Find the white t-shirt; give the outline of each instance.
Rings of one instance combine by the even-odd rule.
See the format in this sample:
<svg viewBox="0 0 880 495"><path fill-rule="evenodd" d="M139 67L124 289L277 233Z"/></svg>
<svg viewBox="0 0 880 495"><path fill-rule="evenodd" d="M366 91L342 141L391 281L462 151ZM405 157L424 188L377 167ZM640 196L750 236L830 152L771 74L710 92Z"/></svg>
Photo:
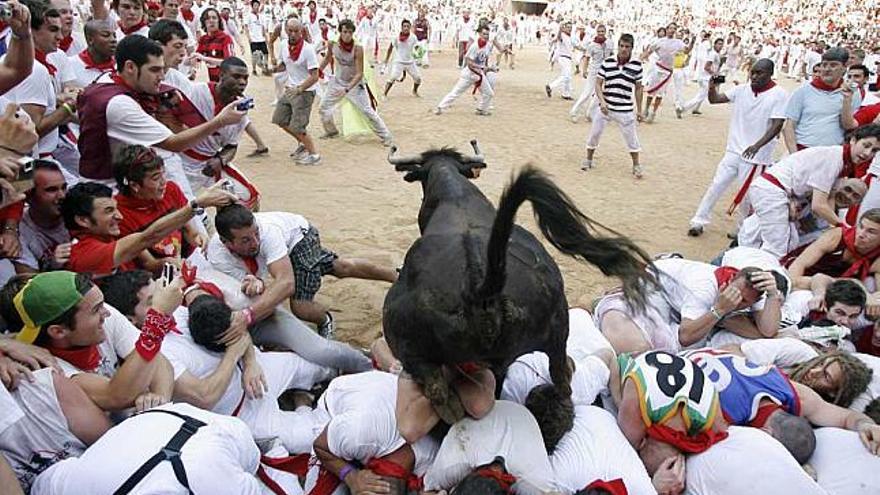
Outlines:
<svg viewBox="0 0 880 495"><path fill-rule="evenodd" d="M591 354L600 348L611 348L610 344L596 327L589 313L581 309L569 309L569 335L567 343L567 354L576 363L571 382L573 403L577 405L591 405L599 393L607 389L610 371L607 365L599 358ZM544 352L533 352L521 356L508 367L500 396L501 399L523 404L531 390L538 386L552 383L549 368L549 358Z"/></svg>
<svg viewBox="0 0 880 495"><path fill-rule="evenodd" d="M779 85L763 92L756 96L749 84L743 84L729 89L725 94L732 104L732 110L726 151L741 155L744 150L757 142L764 134L771 123L771 119L785 119L785 109L789 94ZM762 147L755 156L747 160L749 163L768 164L772 163L772 153L777 141L774 139Z"/></svg>
<svg viewBox="0 0 880 495"><path fill-rule="evenodd" d="M810 148L788 155L767 170L772 175L795 197L802 198L814 189L828 194L843 168L843 155L842 146L819 146Z"/></svg>
<svg viewBox="0 0 880 495"><path fill-rule="evenodd" d="M612 55L613 51L613 44L610 40L606 40L603 45L591 40L587 46L586 54L590 57L588 65L588 72L592 74L597 74L604 60Z"/></svg>
<svg viewBox="0 0 880 495"><path fill-rule="evenodd" d="M418 42L416 35L411 33L405 41L401 42L399 36L394 38L391 43L394 49L394 62L402 64L411 64L414 62L413 53L414 48Z"/></svg>
<svg viewBox="0 0 880 495"><path fill-rule="evenodd" d="M555 49L557 57L569 58L570 59L572 55L572 43L571 36L565 33L561 33L560 37L557 41Z"/></svg>
<svg viewBox="0 0 880 495"><path fill-rule="evenodd" d="M86 68L85 64L79 55L68 57L70 67L74 76L74 83L76 86L84 88L94 82L103 74L107 72L92 68Z"/></svg>
<svg viewBox="0 0 880 495"><path fill-rule="evenodd" d="M158 412L149 412L129 418L108 431L79 458L71 458L56 464L38 477L31 492L34 495L56 495L92 493L111 493L151 457L162 449L180 428L183 420L172 415ZM192 493L231 494L264 494L263 486L254 475L259 465L260 453L246 425L236 418L218 415L182 403L162 405L157 408L177 412L208 423L196 432L182 448L181 458ZM166 461L159 464L135 487L131 494L159 493L169 495L190 493L175 477L171 463Z"/></svg>
<svg viewBox="0 0 880 495"><path fill-rule="evenodd" d="M469 42L476 37L475 19L471 17L466 21L460 16L457 22L457 30L456 30L458 42Z"/></svg>
<svg viewBox="0 0 880 495"><path fill-rule="evenodd" d="M318 401L318 406L324 409L331 418L327 426L327 441L329 449L335 456L348 460L355 460L365 463L372 459L388 455L405 445L406 441L397 429L396 410L398 379L396 375L379 371L372 371L335 378ZM439 444L431 437L426 435L411 446L415 455L414 475L422 476L434 460Z"/></svg>
<svg viewBox="0 0 880 495"><path fill-rule="evenodd" d="M876 495L880 489L880 458L869 452L861 442L857 432L836 428L816 428L816 448L809 462L817 473L819 485L831 494L838 495Z"/></svg>
<svg viewBox="0 0 880 495"><path fill-rule="evenodd" d="M861 353L853 353L854 356L858 358L873 370L872 380L868 385L867 390L858 396L849 407L852 410L863 412L865 408L873 399L880 398L880 357L870 355Z"/></svg>
<svg viewBox="0 0 880 495"><path fill-rule="evenodd" d="M265 20L261 14L256 14L251 11L247 15L246 20L246 24L250 41L252 43L266 42L266 38L264 34L265 24Z"/></svg>
<svg viewBox="0 0 880 495"><path fill-rule="evenodd" d="M123 359L131 353L140 335L140 331L123 315L113 307L105 303L104 307L110 313L104 322L103 329L105 333L105 339L97 346L101 357L100 363L94 373L110 378L114 375L121 359ZM65 375L71 377L86 372L59 358L58 363Z"/></svg>
<svg viewBox="0 0 880 495"><path fill-rule="evenodd" d="M674 55L678 52L684 50L687 45L682 40L673 38L662 38L655 41L654 45L658 58L658 62L667 68L671 70L673 66Z"/></svg>
<svg viewBox="0 0 880 495"><path fill-rule="evenodd" d="M517 481L511 489L515 493L526 495L539 495L553 490L552 470L539 427L533 416L524 406L508 401L497 401L489 414L478 420L467 417L452 426L443 441L432 466L428 470L424 478L425 491L450 490L461 481L474 469L491 463L498 457L503 457L508 472L516 477Z"/></svg>
<svg viewBox="0 0 880 495"><path fill-rule="evenodd" d="M707 263L681 259L665 259L656 261L655 265L660 272L659 281L666 293L666 297L671 307L679 312L682 319L694 320L709 312L718 294L718 285L714 273L716 267Z"/></svg>
<svg viewBox="0 0 880 495"><path fill-rule="evenodd" d="M296 244L302 239L304 234L309 228L309 222L302 216L285 212L268 212L254 214L260 235L260 242L259 251L256 258L258 268L256 276L263 278L268 274L268 265L288 255ZM208 244L207 257L211 264L218 270L240 280L246 275L250 273L242 259L231 252L224 246L218 234L214 234Z"/></svg>
<svg viewBox="0 0 880 495"><path fill-rule="evenodd" d="M485 46L481 48L479 46L479 42L475 41L474 43L469 44L465 57L473 61L478 66L484 68L488 66L492 50L493 44L487 41ZM461 71L462 77L471 77L475 75L466 65Z"/></svg>
<svg viewBox="0 0 880 495"><path fill-rule="evenodd" d="M710 47L705 53L700 63L699 79L705 81L709 80L713 76L720 70L720 54ZM708 72L705 68L707 62L711 62L710 70Z"/></svg>
<svg viewBox="0 0 880 495"><path fill-rule="evenodd" d="M56 95L58 88L56 79L50 75L47 69L42 63L34 61L31 74L20 83L3 95L8 99L20 105L33 105L45 108L44 117L54 112L57 107ZM59 144L59 134L57 129L54 129L39 139L38 150L41 155L53 153ZM1 59L6 61L5 56Z"/></svg>
<svg viewBox="0 0 880 495"><path fill-rule="evenodd" d="M296 62L291 58L289 49L283 45L281 51L282 61L285 65L288 76L288 80L286 84L289 86L297 86L304 82L309 76L309 71L318 69L319 64L314 46L305 42ZM316 87L314 84L305 90L315 92Z"/></svg>
<svg viewBox="0 0 880 495"><path fill-rule="evenodd" d="M690 495L734 495L768 493L783 495L826 495L823 489L812 480L782 445L766 433L758 428L730 426L728 430L728 438L714 445L705 452L687 457L686 474L686 493Z"/></svg>
<svg viewBox="0 0 880 495"><path fill-rule="evenodd" d="M24 414L21 409L5 387L0 386L0 435L17 422L24 416Z"/></svg>
<svg viewBox="0 0 880 495"><path fill-rule="evenodd" d="M792 338L775 338L771 339L756 339L747 341L740 344L740 348L747 360L760 365L774 365L780 368L789 368L800 364L818 356L818 352L808 344L798 339Z"/></svg>
<svg viewBox="0 0 880 495"><path fill-rule="evenodd" d="M594 406L576 406L573 427L562 437L550 458L550 462L554 473L556 489L566 494L574 494L596 480L610 481L616 479L622 479L629 495L657 495L645 468L638 455L624 436L617 424L616 418L609 412Z"/></svg>

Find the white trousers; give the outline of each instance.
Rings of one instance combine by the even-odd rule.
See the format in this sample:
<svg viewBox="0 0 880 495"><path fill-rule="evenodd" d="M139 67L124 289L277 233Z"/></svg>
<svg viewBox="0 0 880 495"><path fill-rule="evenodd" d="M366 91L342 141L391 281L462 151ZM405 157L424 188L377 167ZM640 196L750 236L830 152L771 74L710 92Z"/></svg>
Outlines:
<svg viewBox="0 0 880 495"><path fill-rule="evenodd" d="M597 73L590 70L587 75L585 84L579 96L572 107L569 113L573 117L577 116L582 107L584 107L584 113L586 116L590 116L594 99L593 98L595 93Z"/></svg>
<svg viewBox="0 0 880 495"><path fill-rule="evenodd" d="M684 107L684 102L683 93L684 87L686 83L686 76L683 70L676 69L673 73L673 79L674 101L676 107Z"/></svg>
<svg viewBox="0 0 880 495"><path fill-rule="evenodd" d="M442 110L450 107L458 97L471 88L479 80L479 76L470 72L466 76L462 75L453 88L441 101L437 106ZM481 97L479 101L477 109L483 111L488 111L494 96L495 76L494 71L486 74L481 85L480 84L479 90Z"/></svg>
<svg viewBox="0 0 880 495"><path fill-rule="evenodd" d="M571 97L572 89L572 61L570 57L561 56L556 58L559 65L559 74L556 79L549 83L549 87L553 90L561 88L562 97Z"/></svg>
<svg viewBox="0 0 880 495"><path fill-rule="evenodd" d="M760 248L780 258L787 253L792 242L792 231L789 220L789 199L787 193L765 179L759 177L751 186L748 194L748 198L755 212L743 223L738 236L738 242L740 246Z"/></svg>
<svg viewBox="0 0 880 495"><path fill-rule="evenodd" d="M618 125L622 136L627 146L628 151L632 153L640 151L640 143L637 134L636 115L632 112L617 112L609 111L607 115L601 112L600 106L596 105L593 110L592 115L592 124L586 146L587 150L593 150L597 148L601 136L608 122L614 122Z"/></svg>
<svg viewBox="0 0 880 495"><path fill-rule="evenodd" d="M758 166L743 160L740 155L732 152L726 152L722 159L718 164L711 184L704 194L694 216L690 221L691 227L702 227L710 223L712 209L729 186L736 180L737 184L743 184L753 166ZM739 207L739 211L748 211L748 201L745 197ZM753 181L757 180L760 175L760 168L753 177Z"/></svg>
<svg viewBox="0 0 880 495"><path fill-rule="evenodd" d="M690 100L682 106L682 111L686 112L694 110L698 110L703 101L707 99L708 93L708 89L709 81L707 80L701 79L698 81L699 87L697 94Z"/></svg>
<svg viewBox="0 0 880 495"><path fill-rule="evenodd" d="M421 84L421 71L415 62L407 63L393 62L389 78L387 82L398 82L405 73L409 74L415 84Z"/></svg>
<svg viewBox="0 0 880 495"><path fill-rule="evenodd" d="M391 139L391 133L378 113L372 106L370 98L364 83L360 84L346 93L343 84L335 79L328 83L326 93L322 99L319 111L325 131L332 134L338 132L337 128L334 122L334 111L343 98L348 99L367 118L374 133L384 141Z"/></svg>

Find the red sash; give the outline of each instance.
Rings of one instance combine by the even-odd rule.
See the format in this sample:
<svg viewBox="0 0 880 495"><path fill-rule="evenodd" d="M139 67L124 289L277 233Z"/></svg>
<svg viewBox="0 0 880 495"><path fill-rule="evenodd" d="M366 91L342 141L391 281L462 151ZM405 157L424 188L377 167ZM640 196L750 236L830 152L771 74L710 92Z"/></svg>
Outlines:
<svg viewBox="0 0 880 495"><path fill-rule="evenodd" d="M760 175L767 181L776 186L788 194L788 192L779 180L774 176L767 172L765 172Z"/></svg>
<svg viewBox="0 0 880 495"><path fill-rule="evenodd" d="M731 204L727 210L727 215L732 215L744 199L759 167L761 168L761 174L765 172L767 165L762 165L752 164L750 172L735 196Z"/></svg>
<svg viewBox="0 0 880 495"><path fill-rule="evenodd" d="M661 63L657 61L656 66L668 72L665 78L659 82L654 86L647 89L648 94L655 93L668 83L672 76L673 70L670 68L665 66Z"/></svg>

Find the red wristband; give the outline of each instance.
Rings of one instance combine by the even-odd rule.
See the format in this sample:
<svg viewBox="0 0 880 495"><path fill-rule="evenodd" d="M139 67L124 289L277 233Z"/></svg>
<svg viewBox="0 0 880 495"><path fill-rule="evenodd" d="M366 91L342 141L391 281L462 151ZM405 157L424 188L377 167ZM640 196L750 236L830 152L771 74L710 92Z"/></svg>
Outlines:
<svg viewBox="0 0 880 495"><path fill-rule="evenodd" d="M162 341L167 333L172 332L181 333L177 328L173 318L150 307L146 314L145 321L140 336L135 344L135 349L141 357L147 361L151 361L160 350Z"/></svg>

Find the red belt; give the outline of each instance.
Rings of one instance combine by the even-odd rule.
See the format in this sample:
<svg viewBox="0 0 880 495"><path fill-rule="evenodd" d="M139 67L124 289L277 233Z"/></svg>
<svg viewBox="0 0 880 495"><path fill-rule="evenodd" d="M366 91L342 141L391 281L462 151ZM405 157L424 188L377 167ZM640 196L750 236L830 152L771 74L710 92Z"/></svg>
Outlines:
<svg viewBox="0 0 880 495"><path fill-rule="evenodd" d="M183 151L184 154L196 160L201 161L206 161L214 157L211 155L207 155L203 154L191 149L188 149Z"/></svg>
<svg viewBox="0 0 880 495"><path fill-rule="evenodd" d="M757 171L758 167L761 167L762 176L766 169L766 165L753 164L749 173L746 179L738 191L727 211L727 215L732 215L745 197Z"/></svg>

